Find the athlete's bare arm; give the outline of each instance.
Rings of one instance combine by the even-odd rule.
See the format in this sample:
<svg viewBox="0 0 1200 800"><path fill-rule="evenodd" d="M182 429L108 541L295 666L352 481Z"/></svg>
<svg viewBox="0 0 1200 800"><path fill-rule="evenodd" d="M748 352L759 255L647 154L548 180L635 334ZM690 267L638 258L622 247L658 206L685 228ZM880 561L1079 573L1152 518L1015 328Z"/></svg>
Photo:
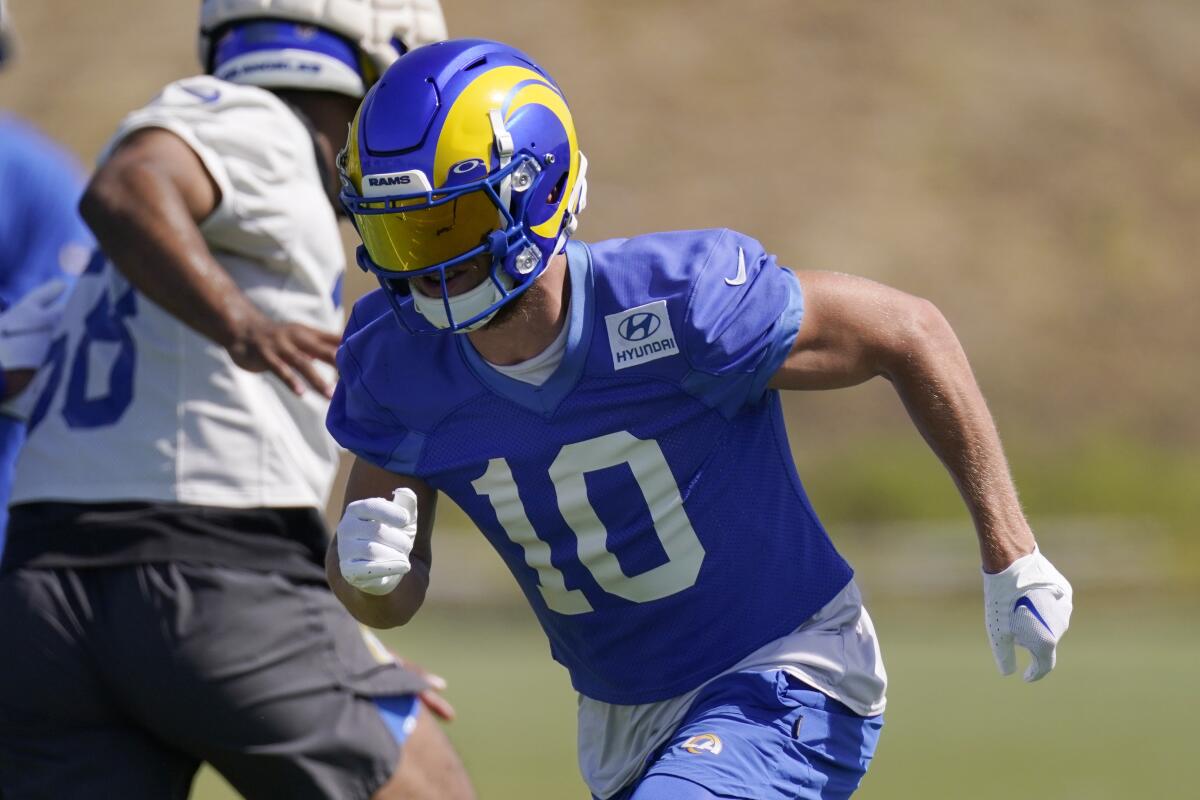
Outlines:
<svg viewBox="0 0 1200 800"><path fill-rule="evenodd" d="M215 210L221 199L221 192L195 152L180 138L165 129L151 128L133 133L123 141L93 177L81 201L80 211L107 255L138 291L204 336L226 348L237 365L254 372L271 371L299 395L307 384L327 395L331 389L315 368L314 360L333 364L339 336L301 324L272 321L254 306L210 252L198 225Z"/></svg>
<svg viewBox="0 0 1200 800"><path fill-rule="evenodd" d="M360 458L356 458L347 481L343 509L356 500L390 496L397 487L411 488L418 500L417 533L409 556L411 568L394 589L385 595L372 595L360 591L346 581L340 570L336 533L327 550L326 567L327 579L336 596L357 620L374 628L391 628L407 623L422 605L428 587L431 563L431 540L438 492L426 483L416 478L398 475L378 467Z"/></svg>
<svg viewBox="0 0 1200 800"><path fill-rule="evenodd" d="M953 477L973 519L979 537L983 568L996 573L1035 548L1034 538L1021 508L995 426L958 339L941 312L930 302L862 278L833 273L800 271L798 275L804 291L805 309L802 325L791 353L771 381L772 388L809 390L848 387L880 375L891 381L917 428Z"/></svg>

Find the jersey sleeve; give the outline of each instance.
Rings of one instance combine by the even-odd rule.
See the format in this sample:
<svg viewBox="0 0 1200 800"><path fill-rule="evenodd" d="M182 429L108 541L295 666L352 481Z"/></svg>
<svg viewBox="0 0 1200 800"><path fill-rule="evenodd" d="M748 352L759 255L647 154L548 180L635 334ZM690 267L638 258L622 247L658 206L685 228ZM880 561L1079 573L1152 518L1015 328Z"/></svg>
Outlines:
<svg viewBox="0 0 1200 800"><path fill-rule="evenodd" d="M683 382L686 390L728 417L757 402L764 396L769 381L787 357L796 338L803 315L803 294L798 280L792 270L779 266L754 238L726 230L717 239L691 285L680 340L691 371Z"/></svg>
<svg viewBox="0 0 1200 800"><path fill-rule="evenodd" d="M289 260L283 256L285 240L294 234L294 217L285 205L289 200L288 188L303 180L312 180L316 167L312 138L302 122L283 102L265 90L231 84L205 75L170 83L150 104L127 115L101 157L102 161L131 133L149 128L162 128L181 138L197 155L222 195L218 205L200 226L210 245L261 258L262 262L286 270Z"/></svg>
<svg viewBox="0 0 1200 800"><path fill-rule="evenodd" d="M387 363L387 351L371 347L377 339L371 336L371 320L365 321L361 301L352 314L337 355L339 378L326 419L326 426L333 438L348 451L379 467L398 474L415 475L417 463L424 443L423 435L404 426L380 399L390 388L377 382L389 375L404 373Z"/></svg>

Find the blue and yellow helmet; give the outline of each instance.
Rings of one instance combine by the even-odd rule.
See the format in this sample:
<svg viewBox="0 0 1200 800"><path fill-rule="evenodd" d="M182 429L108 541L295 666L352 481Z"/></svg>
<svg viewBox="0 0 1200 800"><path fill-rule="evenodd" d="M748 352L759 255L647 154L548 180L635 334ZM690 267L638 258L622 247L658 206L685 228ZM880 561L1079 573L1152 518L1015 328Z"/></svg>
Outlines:
<svg viewBox="0 0 1200 800"><path fill-rule="evenodd" d="M398 59L366 96L351 127L346 147L339 160L342 182L341 199L364 243L358 250L359 265L377 276L402 322L413 331L471 330L482 325L502 306L526 290L570 237L583 204L585 159L580 153L571 114L558 86L531 58L507 45L484 40L453 40L422 47ZM475 294L477 301L467 306L445 297L445 270L484 255L491 257L489 277ZM414 305L409 278L439 275L444 295L432 304L424 296Z"/></svg>

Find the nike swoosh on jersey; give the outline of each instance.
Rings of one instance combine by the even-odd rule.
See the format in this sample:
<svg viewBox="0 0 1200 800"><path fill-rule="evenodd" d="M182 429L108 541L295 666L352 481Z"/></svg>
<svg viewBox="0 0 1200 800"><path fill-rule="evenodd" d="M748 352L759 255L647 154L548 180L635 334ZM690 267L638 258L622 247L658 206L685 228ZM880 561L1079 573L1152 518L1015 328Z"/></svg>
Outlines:
<svg viewBox="0 0 1200 800"><path fill-rule="evenodd" d="M219 99L221 92L217 89L202 90L196 87L183 86L183 90L196 97L204 103L212 103Z"/></svg>
<svg viewBox="0 0 1200 800"><path fill-rule="evenodd" d="M738 270L736 275L733 279L727 278L724 279L726 283L731 286L738 286L744 284L747 278L746 272L746 268L743 249L739 246L739 253Z"/></svg>

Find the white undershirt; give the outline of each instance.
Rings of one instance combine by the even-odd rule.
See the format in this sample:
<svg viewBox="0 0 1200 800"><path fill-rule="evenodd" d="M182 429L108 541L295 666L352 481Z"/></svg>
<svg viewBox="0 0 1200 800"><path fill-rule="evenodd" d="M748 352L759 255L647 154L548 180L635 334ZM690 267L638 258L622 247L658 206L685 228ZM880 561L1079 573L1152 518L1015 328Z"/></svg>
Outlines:
<svg viewBox="0 0 1200 800"><path fill-rule="evenodd" d="M571 312L570 303L568 303L564 323L560 331L552 343L539 354L525 361L512 365L505 366L486 362L496 371L510 378L536 386L544 384L560 365L565 355Z"/></svg>

